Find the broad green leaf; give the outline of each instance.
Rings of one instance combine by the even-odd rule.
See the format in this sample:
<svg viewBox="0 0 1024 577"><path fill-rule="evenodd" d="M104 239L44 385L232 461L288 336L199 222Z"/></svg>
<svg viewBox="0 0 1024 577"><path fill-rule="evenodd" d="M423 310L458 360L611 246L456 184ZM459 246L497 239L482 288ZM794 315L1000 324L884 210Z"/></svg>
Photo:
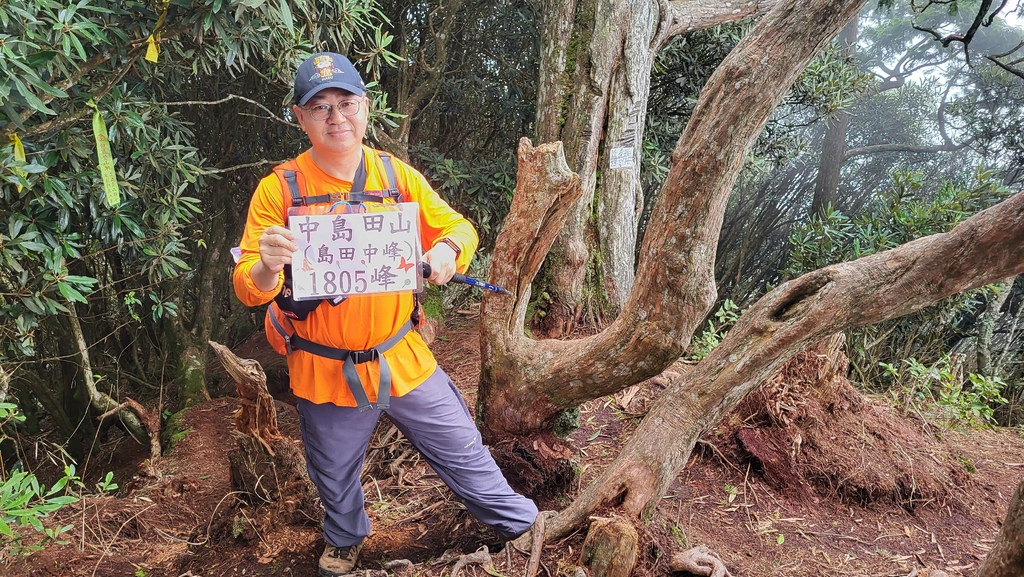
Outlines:
<svg viewBox="0 0 1024 577"><path fill-rule="evenodd" d="M57 286L60 293L69 301L74 302L87 303L86 298L76 289L64 282L58 282Z"/></svg>
<svg viewBox="0 0 1024 577"><path fill-rule="evenodd" d="M57 113L48 107L17 77L12 77L11 79L14 83L18 91L26 100L31 107L38 111L48 115L54 115Z"/></svg>

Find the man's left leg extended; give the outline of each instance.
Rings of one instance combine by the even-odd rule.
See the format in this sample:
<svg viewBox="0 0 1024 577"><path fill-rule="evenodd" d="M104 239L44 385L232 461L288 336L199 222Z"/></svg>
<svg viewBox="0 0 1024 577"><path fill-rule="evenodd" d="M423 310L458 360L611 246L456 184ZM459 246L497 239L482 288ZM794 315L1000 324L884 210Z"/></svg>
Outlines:
<svg viewBox="0 0 1024 577"><path fill-rule="evenodd" d="M443 370L439 368L426 381L405 395L392 399L388 414L394 423L420 452L441 478L478 520L494 528L503 538L512 538L530 529L539 513L533 501L513 491L485 446L460 393Z"/></svg>

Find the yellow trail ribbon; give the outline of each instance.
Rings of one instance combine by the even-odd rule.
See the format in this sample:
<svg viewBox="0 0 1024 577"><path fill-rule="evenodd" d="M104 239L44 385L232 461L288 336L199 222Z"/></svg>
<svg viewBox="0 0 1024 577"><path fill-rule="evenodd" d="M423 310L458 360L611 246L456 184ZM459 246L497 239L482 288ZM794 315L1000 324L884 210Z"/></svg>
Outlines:
<svg viewBox="0 0 1024 577"><path fill-rule="evenodd" d="M157 63L159 55L159 43L161 39L161 35L159 32L163 26L167 15L167 6L168 2L164 0L163 4L164 8L154 27L154 32L147 37L147 50L145 55L145 59L150 62Z"/></svg>
<svg viewBox="0 0 1024 577"><path fill-rule="evenodd" d="M148 35L147 42L148 46L146 51L145 58L147 61L155 63L158 61L159 53L159 48L156 39L154 39L154 35Z"/></svg>
<svg viewBox="0 0 1024 577"><path fill-rule="evenodd" d="M26 156L23 144L17 134L10 134L10 140L13 146L14 159L19 162L24 163L26 162ZM27 176L25 172L20 170L16 170L16 173L22 177ZM20 193L24 187L19 184L16 189Z"/></svg>
<svg viewBox="0 0 1024 577"><path fill-rule="evenodd" d="M92 119L99 167L107 202L112 208L120 204L120 194L105 123L99 109L91 99L88 103L95 111Z"/></svg>

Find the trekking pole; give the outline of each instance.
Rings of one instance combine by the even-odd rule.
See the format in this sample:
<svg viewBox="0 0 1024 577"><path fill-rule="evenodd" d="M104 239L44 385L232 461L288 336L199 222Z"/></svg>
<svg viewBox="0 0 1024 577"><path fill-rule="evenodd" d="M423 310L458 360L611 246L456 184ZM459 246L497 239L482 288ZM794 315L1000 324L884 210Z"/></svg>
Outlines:
<svg viewBox="0 0 1024 577"><path fill-rule="evenodd" d="M495 285L484 282L464 275L460 273L455 273L450 281L466 284L487 290L507 295L513 294L507 290ZM432 272L431 266L425 262L421 262L420 267L423 278L428 278Z"/></svg>

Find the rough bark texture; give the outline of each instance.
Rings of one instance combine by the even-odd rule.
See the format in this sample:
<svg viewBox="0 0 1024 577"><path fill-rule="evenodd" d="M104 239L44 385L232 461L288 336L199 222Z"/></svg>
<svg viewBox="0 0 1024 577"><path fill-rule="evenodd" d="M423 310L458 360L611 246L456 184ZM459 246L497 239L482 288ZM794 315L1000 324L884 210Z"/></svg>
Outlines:
<svg viewBox="0 0 1024 577"><path fill-rule="evenodd" d="M536 212L558 200L543 198L561 187L539 181L536 172L526 175L532 182L519 182L507 222L494 250L491 279L501 286L517 286L516 301L485 298L482 306L483 342L480 392L482 425L486 434L527 434L547 428L560 411L614 392L660 373L685 350L695 329L710 308L716 296L713 266L725 205L746 154L770 114L804 65L857 11L863 0L836 2L805 0L779 6L766 16L720 66L705 87L686 130L673 153L673 163L645 237L633 292L617 319L599 335L572 341L533 341L525 337L521 328L528 296L524 290L532 280L537 269L523 266L523 247L530 247L538 265L550 241L542 239ZM520 159L520 180L531 161Z"/></svg>
<svg viewBox="0 0 1024 577"><path fill-rule="evenodd" d="M482 341L479 415L485 434L490 430L504 430L518 422L521 412L545 414L547 402L540 395L530 396L530 382L523 381L523 372L532 368L519 365L516 360L526 358L531 354L528 341L524 336L526 310L530 299L531 283L571 207L582 192L579 178L568 169L560 142L533 147L527 139L521 139L516 192L502 232L497 239L488 280L510 289L513 295L509 297L484 293L481 305ZM513 403L532 398L540 406L533 410ZM506 391L510 387L518 389L510 399ZM531 429L537 428L535 423L527 426Z"/></svg>
<svg viewBox="0 0 1024 577"><path fill-rule="evenodd" d="M539 84L537 137L540 142L563 141L569 166L581 176L583 192L552 249L550 259L551 277L544 288L552 299L542 324L544 335L558 337L571 332L586 308L593 315L613 314L623 308L632 288L637 221L643 209L639 178L640 153L653 58L671 37L681 33L735 21L760 13L774 3L752 1L739 4L692 0L671 2L612 0L582 0L572 5L550 0L543 3L542 57ZM599 279L584 287L589 262L598 261L591 273ZM604 178L597 194L596 219L591 219L599 170Z"/></svg>
<svg viewBox="0 0 1024 577"><path fill-rule="evenodd" d="M277 415L273 399L266 387L266 377L259 363L253 360L239 358L226 347L210 340L211 346L227 372L235 381L241 405L235 416L235 423L237 431L258 441L272 457L275 453L270 442L280 437L280 433L277 422Z"/></svg>
<svg viewBox="0 0 1024 577"><path fill-rule="evenodd" d="M638 533L630 522L617 518L595 518L591 524L580 554L580 565L587 568L589 577L629 577L636 564L638 556Z"/></svg>
<svg viewBox="0 0 1024 577"><path fill-rule="evenodd" d="M1024 574L1024 480L1022 480L1010 502L1006 518L996 542L978 573L978 577L1018 577Z"/></svg>
<svg viewBox="0 0 1024 577"><path fill-rule="evenodd" d="M1008 278L998 283L997 288L998 293L986 304L986 309L978 320L978 332L976 346L976 360L974 372L986 375L1002 376L993 365L992 339L995 327L1001 315L1001 310L1012 289L1014 278Z"/></svg>
<svg viewBox="0 0 1024 577"><path fill-rule="evenodd" d="M671 0L666 3L670 10L669 17L664 26L665 32L661 39L663 44L658 46L658 50L672 38L676 35L737 21L745 18L763 14L778 4L778 0L749 0L741 2L723 2L719 0Z"/></svg>
<svg viewBox="0 0 1024 577"><path fill-rule="evenodd" d="M584 520L585 515L603 503L621 499L623 511L636 516L654 507L686 462L699 435L715 424L771 373L807 344L839 331L909 314L957 292L972 289L1024 271L1024 194L1019 194L965 221L950 232L919 239L892 250L815 271L783 284L752 305L721 344L686 376L670 383L614 463L567 509L548 522L547 539L557 538Z"/></svg>
<svg viewBox="0 0 1024 577"><path fill-rule="evenodd" d="M562 1L553 0L542 3L543 16L541 20L540 40L542 48L539 57L539 78L543 80L538 84L536 123L536 136L539 143L551 142L559 140L560 126L562 122L563 104L569 84L561 80L566 73L568 50L568 44L565 39L570 38L573 31L576 4L575 0Z"/></svg>
<svg viewBox="0 0 1024 577"><path fill-rule="evenodd" d="M566 71L556 76L541 76L538 85L568 84L574 92L544 89L537 97L562 96L557 102L538 101L538 113L555 109L560 113L556 121L562 128L555 134L537 136L565 142L565 153L569 167L580 176L584 194L572 208L571 214L561 227L561 231L551 256L552 275L546 288L551 299L542 329L549 336L561 336L572 330L581 312L583 297L583 285L588 257L585 223L596 182L597 158L607 105L607 89L614 61L619 52L616 43L618 20L623 15L622 0L579 0L573 15L572 33L561 37L545 36L541 53L566 53ZM548 0L543 3L544 20L550 15L561 23L567 14L557 0ZM538 127L549 131L550 120ZM565 27L555 24L557 31ZM546 42L556 43L553 47Z"/></svg>
<svg viewBox="0 0 1024 577"><path fill-rule="evenodd" d="M602 178L596 194L597 202L596 218L598 259L599 265L596 269L603 285L601 289L607 299L606 313L617 313L627 300L634 281L634 258L639 220L643 209L643 192L639 183L643 131L650 92L650 81L661 14L657 1L631 2L623 21L629 23L622 32L621 46L615 48L622 54L613 72L609 88L610 103L607 115L607 125L599 168Z"/></svg>
<svg viewBox="0 0 1024 577"><path fill-rule="evenodd" d="M228 453L232 488L250 503L258 505L272 503L273 515L288 522L295 522L317 509L314 487L308 477L301 441L282 435L278 427L277 408L266 386L266 377L258 361L240 358L226 347L213 341L208 342L224 368L236 383L240 406L235 415L236 445Z"/></svg>

